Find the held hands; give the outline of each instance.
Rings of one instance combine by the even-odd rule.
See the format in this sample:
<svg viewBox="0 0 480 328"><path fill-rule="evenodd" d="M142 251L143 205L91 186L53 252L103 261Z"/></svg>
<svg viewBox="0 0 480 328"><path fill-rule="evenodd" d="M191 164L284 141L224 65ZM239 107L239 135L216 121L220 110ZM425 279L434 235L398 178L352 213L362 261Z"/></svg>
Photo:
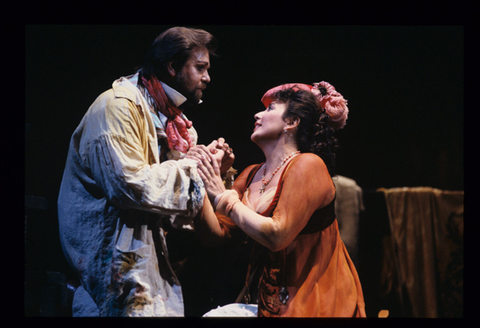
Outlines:
<svg viewBox="0 0 480 328"><path fill-rule="evenodd" d="M223 193L226 189L222 180L220 171L219 162L221 162L221 157L219 156L219 152L223 158L223 151L218 151L215 155L204 149L203 147L199 147L191 154L195 154L193 159L197 161L198 167L198 172L200 176L203 181L209 198L212 204L214 203L214 200L217 195Z"/></svg>
<svg viewBox="0 0 480 328"><path fill-rule="evenodd" d="M196 160L200 158L200 161L205 154L213 154L218 163L220 169L220 173L223 174L228 171L231 167L234 161L235 157L232 150L226 142L224 138L220 138L211 142L208 146L202 145L198 145L190 148L185 157Z"/></svg>
<svg viewBox="0 0 480 328"><path fill-rule="evenodd" d="M226 172L231 166L234 160L234 153L222 137L207 146L203 145L198 145L189 149L186 157L197 161L199 174L205 185L207 193L212 204L216 196L226 190L222 179L221 174Z"/></svg>

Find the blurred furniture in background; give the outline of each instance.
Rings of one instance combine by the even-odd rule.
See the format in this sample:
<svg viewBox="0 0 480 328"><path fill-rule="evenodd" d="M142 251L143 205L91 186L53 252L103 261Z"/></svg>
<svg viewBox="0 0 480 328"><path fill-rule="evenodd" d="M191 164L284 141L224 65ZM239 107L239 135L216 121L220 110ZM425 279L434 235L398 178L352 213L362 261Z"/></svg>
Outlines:
<svg viewBox="0 0 480 328"><path fill-rule="evenodd" d="M362 188L358 186L355 180L339 175L333 177L336 190L335 208L335 212L338 223L340 235L348 251L351 258L355 265L358 265L359 261L358 257L359 237L359 226L360 214L364 209Z"/></svg>
<svg viewBox="0 0 480 328"><path fill-rule="evenodd" d="M360 262L358 268L361 281L364 289L367 315L374 317L381 309L388 309L390 313L389 317L444 318L456 318L463 317L463 235L464 213L464 191L444 191L428 187L406 187L364 192L364 200L365 210L362 214L360 222L359 252Z"/></svg>

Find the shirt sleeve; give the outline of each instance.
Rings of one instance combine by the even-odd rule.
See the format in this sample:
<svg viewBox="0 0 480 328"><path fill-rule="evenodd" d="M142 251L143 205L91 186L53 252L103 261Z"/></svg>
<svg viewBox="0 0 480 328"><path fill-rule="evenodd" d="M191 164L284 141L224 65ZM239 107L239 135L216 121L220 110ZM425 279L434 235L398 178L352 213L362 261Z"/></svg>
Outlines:
<svg viewBox="0 0 480 328"><path fill-rule="evenodd" d="M205 193L202 181L197 172L197 167L195 161L189 159L173 160L157 163L151 159L152 153L149 149L147 123L140 108L136 106L133 102L123 98L115 98L94 112L89 118L93 136L85 147L84 160L97 184L101 189L108 200L121 208L132 208L172 215L194 216L202 205Z"/></svg>

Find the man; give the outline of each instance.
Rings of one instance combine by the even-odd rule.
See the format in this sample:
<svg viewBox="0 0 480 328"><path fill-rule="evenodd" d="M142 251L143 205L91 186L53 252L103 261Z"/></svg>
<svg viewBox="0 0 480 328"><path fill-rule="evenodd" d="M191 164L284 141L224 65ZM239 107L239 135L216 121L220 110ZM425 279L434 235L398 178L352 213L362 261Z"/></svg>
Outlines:
<svg viewBox="0 0 480 328"><path fill-rule="evenodd" d="M185 157L189 149L196 146L197 135L191 123L183 113L184 109L198 105L209 81L210 55L215 55L216 39L204 30L174 27L160 34L153 43L140 70L136 74L116 80L111 89L101 94L92 104L72 136L58 200L60 237L65 256L81 280L81 285L75 293L72 310L74 316L184 316L182 289L170 263L165 240L165 225L191 229L193 218L203 204L205 192L194 161ZM234 156L222 137L208 145L210 152L219 154L224 172L232 165Z"/></svg>

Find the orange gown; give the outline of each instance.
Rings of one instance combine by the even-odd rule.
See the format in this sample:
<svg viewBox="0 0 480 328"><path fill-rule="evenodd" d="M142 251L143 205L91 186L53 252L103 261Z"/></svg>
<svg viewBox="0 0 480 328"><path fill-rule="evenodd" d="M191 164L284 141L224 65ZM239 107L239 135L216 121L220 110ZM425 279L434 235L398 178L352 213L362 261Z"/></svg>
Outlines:
<svg viewBox="0 0 480 328"><path fill-rule="evenodd" d="M260 276L258 283L258 317L365 317L365 307L362 289L358 275L353 263L340 236L337 222L334 211L334 199L326 206L319 208L319 204L326 201L320 195L324 195L319 188L325 188L325 183L333 183L322 159L314 154L305 153L293 158L284 168L277 187L262 195L254 205L248 202L249 184L261 165L252 165L245 169L235 181L234 187L245 205L263 216L272 217L277 220L286 220L286 227L292 229L296 235L293 240L285 249L275 252L254 241L246 285L252 289L248 284L255 272ZM235 226L229 218L221 217L220 221L224 228L231 231Z"/></svg>

